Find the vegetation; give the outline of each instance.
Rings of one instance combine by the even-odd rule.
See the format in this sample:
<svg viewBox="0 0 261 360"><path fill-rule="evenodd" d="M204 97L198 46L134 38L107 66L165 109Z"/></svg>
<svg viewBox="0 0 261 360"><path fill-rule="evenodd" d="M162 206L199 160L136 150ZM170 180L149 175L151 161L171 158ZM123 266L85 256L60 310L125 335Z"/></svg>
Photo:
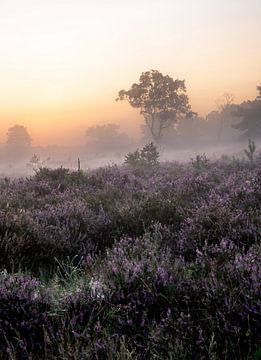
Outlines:
<svg viewBox="0 0 261 360"><path fill-rule="evenodd" d="M55 170L40 168L32 178L11 180L6 178L0 181L0 358L4 360L19 359L215 359L259 359L261 354L261 312L260 301L261 249L260 245L261 185L260 181L261 157L257 154L251 163L240 159L236 162L229 158L210 162L202 155L192 164L170 163L144 167L142 173L129 166L110 166L85 173L60 168Z"/></svg>
<svg viewBox="0 0 261 360"><path fill-rule="evenodd" d="M241 136L244 140L246 138L257 139L261 139L261 100L260 92L261 86L258 86L257 89L259 91L259 95L257 97L255 101L249 101L245 102L238 106L236 110L234 114L242 120L237 124L233 127L244 132Z"/></svg>
<svg viewBox="0 0 261 360"><path fill-rule="evenodd" d="M140 109L140 113L144 116L145 122L153 138L154 142L159 142L165 129L169 128L173 123L177 123L181 116L191 114L188 97L187 98L185 83L183 80L173 80L170 76L161 74L158 70L152 70L151 71L143 72L139 79L140 83L134 83L128 91L122 90L119 93L119 97L115 100L127 100L132 107Z"/></svg>
<svg viewBox="0 0 261 360"><path fill-rule="evenodd" d="M242 120L237 124L233 127L243 132L241 136L241 138L245 139L249 138L254 139L260 139L261 137L261 102L260 100L256 100L254 101L249 101L240 105L237 109L236 112L236 116Z"/></svg>
<svg viewBox="0 0 261 360"><path fill-rule="evenodd" d="M13 146L16 147L20 146L21 147L29 147L31 144L32 139L30 137L25 127L20 125L14 125L14 126L8 129L7 138L7 145L11 147Z"/></svg>
<svg viewBox="0 0 261 360"><path fill-rule="evenodd" d="M89 127L86 132L87 144L73 147L53 146L40 147L32 145L32 140L26 128L21 125L15 125L8 130L6 144L0 148L0 169L10 169L9 173L21 173L22 166L27 162L27 169L35 169L46 166L57 167L61 165L76 169L78 156L84 165L88 160L88 167L92 162L95 167L111 160L122 161L124 155L128 152L134 154L134 149L152 141L166 150L195 150L201 153L204 148L225 145L229 146L233 145L238 146L240 140L246 141L251 139L258 143L261 139L261 115L260 84L257 88L259 94L254 101L249 101L236 105L231 94L225 93L222 98L216 102L218 110L212 111L204 118L195 115L190 109L184 81L174 80L154 70L143 73L138 84L133 84L129 91L121 90L118 100L126 100L134 107L139 108L141 113L144 117L145 123L141 124L142 138L131 139L130 134L123 133L119 125L111 123Z"/></svg>
<svg viewBox="0 0 261 360"><path fill-rule="evenodd" d="M131 142L128 136L120 131L120 126L115 124L108 124L102 125L92 126L88 128L86 132L87 140L87 150L95 152L97 154L105 154L109 152L115 151L126 152L126 148L130 147Z"/></svg>
<svg viewBox="0 0 261 360"><path fill-rule="evenodd" d="M152 143L150 143L146 145L140 150L138 149L132 153L128 153L125 157L125 164L134 167L151 167L159 164L159 160L160 154L158 150L156 145Z"/></svg>
<svg viewBox="0 0 261 360"><path fill-rule="evenodd" d="M206 156L205 154L200 155L199 153L197 156L196 154L195 160L193 157L191 160L193 166L197 169L203 168L207 166L209 162L209 161Z"/></svg>
<svg viewBox="0 0 261 360"><path fill-rule="evenodd" d="M261 85L259 85L258 87L257 85L257 90L259 93L257 97L257 99L261 99Z"/></svg>
<svg viewBox="0 0 261 360"><path fill-rule="evenodd" d="M249 139L248 145L248 149L246 149L244 150L250 162L253 162L254 158L254 155L256 148L255 142L253 140Z"/></svg>
<svg viewBox="0 0 261 360"><path fill-rule="evenodd" d="M30 149L32 140L27 130L24 126L20 125L14 125L13 127L9 128L7 133L6 150L6 154L9 159L13 161L21 160L22 159L26 156L27 156Z"/></svg>

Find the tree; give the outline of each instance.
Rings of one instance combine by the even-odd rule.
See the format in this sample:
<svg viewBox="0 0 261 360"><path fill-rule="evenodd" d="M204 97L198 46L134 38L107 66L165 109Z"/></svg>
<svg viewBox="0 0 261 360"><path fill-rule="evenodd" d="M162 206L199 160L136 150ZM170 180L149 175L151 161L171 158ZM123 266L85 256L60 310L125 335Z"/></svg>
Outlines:
<svg viewBox="0 0 261 360"><path fill-rule="evenodd" d="M233 94L228 93L224 93L222 99L217 100L216 102L219 113L223 115L225 114L227 109L232 105L234 101L234 97ZM224 126L224 121L225 123L226 116L221 116L220 121L218 133L217 137L218 141L220 141Z"/></svg>
<svg viewBox="0 0 261 360"><path fill-rule="evenodd" d="M8 155L14 160L14 159L18 160L22 158L26 155L27 155L29 148L30 150L32 140L27 130L24 126L20 125L14 125L14 126L8 129L7 135L7 139L6 143Z"/></svg>
<svg viewBox="0 0 261 360"><path fill-rule="evenodd" d="M234 98L233 94L229 93L224 93L222 97L222 99L218 99L216 102L217 107L219 112L221 112L225 110L229 105L233 104L234 100Z"/></svg>
<svg viewBox="0 0 261 360"><path fill-rule="evenodd" d="M173 80L170 76L161 74L158 70L152 70L151 71L143 72L139 79L139 83L134 83L128 91L120 90L116 101L123 100L127 100L132 107L139 109L145 120L145 122L155 142L159 142L162 136L164 129L168 128L171 124L176 123L181 117L192 113L190 107L184 80Z"/></svg>
<svg viewBox="0 0 261 360"><path fill-rule="evenodd" d="M88 139L87 146L90 150L93 150L99 153L110 152L124 150L130 145L130 140L128 136L124 133L120 132L120 126L116 124L111 123L111 124L100 125L89 127L86 132L86 135Z"/></svg>
<svg viewBox="0 0 261 360"><path fill-rule="evenodd" d="M257 91L259 92L259 96L258 94L257 99L261 99L261 85L259 85L258 87L257 85Z"/></svg>
<svg viewBox="0 0 261 360"><path fill-rule="evenodd" d="M7 136L7 146L20 147L30 147L31 145L32 140L28 133L27 129L24 126L20 125L14 125L14 126L8 129Z"/></svg>
<svg viewBox="0 0 261 360"><path fill-rule="evenodd" d="M236 129L244 132L241 137L243 139L256 139L261 137L261 99L260 101L261 96L257 96L257 100L245 102L238 106L235 115L241 118L241 121L237 124L233 126ZM259 91L261 90L261 86L258 86L257 89Z"/></svg>

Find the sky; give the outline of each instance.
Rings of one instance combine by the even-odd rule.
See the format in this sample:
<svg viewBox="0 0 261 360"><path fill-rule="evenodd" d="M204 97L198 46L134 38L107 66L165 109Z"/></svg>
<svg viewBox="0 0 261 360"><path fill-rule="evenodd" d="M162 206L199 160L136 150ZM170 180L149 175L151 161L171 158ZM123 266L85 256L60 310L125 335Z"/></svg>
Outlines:
<svg viewBox="0 0 261 360"><path fill-rule="evenodd" d="M68 145L84 143L86 129L90 126L112 122L120 124L121 128L134 136L138 131L142 119L137 110L133 109L125 102L114 102L120 89L129 89L133 82L137 82L142 72L155 69L174 78L185 79L188 95L193 110L204 116L210 111L216 108L216 102L225 92L232 93L237 103L256 97L256 85L261 84L261 0L253 0L91 0L0 0L0 144L5 141L7 129L14 124L21 124L26 126L36 145L58 144Z"/></svg>

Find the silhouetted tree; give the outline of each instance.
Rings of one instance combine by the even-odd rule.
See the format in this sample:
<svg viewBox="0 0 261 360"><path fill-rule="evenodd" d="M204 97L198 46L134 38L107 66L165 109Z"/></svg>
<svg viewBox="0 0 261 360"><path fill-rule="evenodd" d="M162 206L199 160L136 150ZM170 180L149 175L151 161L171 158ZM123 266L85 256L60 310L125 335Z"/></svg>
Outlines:
<svg viewBox="0 0 261 360"><path fill-rule="evenodd" d="M24 126L20 125L14 125L14 126L8 129L7 136L7 145L10 146L27 147L31 146L31 142L32 140L27 130Z"/></svg>
<svg viewBox="0 0 261 360"><path fill-rule="evenodd" d="M120 126L116 124L104 124L106 125L101 125L89 127L86 132L86 135L88 139L87 145L89 149L93 150L97 153L110 152L117 152L123 150L125 151L129 144L130 144L130 140L128 136L124 133L119 132Z"/></svg>
<svg viewBox="0 0 261 360"><path fill-rule="evenodd" d="M257 100L245 102L238 106L235 114L242 119L238 124L234 125L233 127L241 131L244 131L240 138L245 139L256 139L261 137L261 95L257 95ZM261 86L258 86L257 89L260 93L261 89Z"/></svg>
<svg viewBox="0 0 261 360"><path fill-rule="evenodd" d="M128 91L121 90L116 101L121 100L127 100L132 107L140 109L140 112L144 117L146 125L149 129L154 141L158 143L162 136L164 129L168 128L173 123L177 122L180 117L192 113L190 108L188 96L186 94L186 89L184 80L174 80L168 75L165 76L156 70L150 70L152 71L143 72L139 79L139 83L134 83Z"/></svg>
<svg viewBox="0 0 261 360"><path fill-rule="evenodd" d="M205 133L204 132L206 128L206 120L198 116L191 116L183 119L177 124L176 131L177 145L181 148L187 148L197 146L202 146L205 140L204 137Z"/></svg>
<svg viewBox="0 0 261 360"><path fill-rule="evenodd" d="M259 92L259 96L258 94L257 99L261 99L261 85L259 85L258 87L257 85L257 91Z"/></svg>
<svg viewBox="0 0 261 360"><path fill-rule="evenodd" d="M216 101L217 107L219 111L220 112L224 111L226 107L227 107L232 104L233 104L234 100L234 98L233 94L229 93L224 93L221 99L219 99Z"/></svg>
<svg viewBox="0 0 261 360"><path fill-rule="evenodd" d="M9 129L8 128L6 145L7 151L8 156L13 160L19 160L21 159L28 154L29 148L30 150L32 140L27 130L24 126L20 125L15 125Z"/></svg>
<svg viewBox="0 0 261 360"><path fill-rule="evenodd" d="M220 113L223 114L225 113L226 109L232 105L234 100L234 96L232 94L228 93L224 93L222 99L220 99L216 101L217 107ZM220 117L219 128L217 136L218 141L220 141L226 119L226 116L222 116Z"/></svg>

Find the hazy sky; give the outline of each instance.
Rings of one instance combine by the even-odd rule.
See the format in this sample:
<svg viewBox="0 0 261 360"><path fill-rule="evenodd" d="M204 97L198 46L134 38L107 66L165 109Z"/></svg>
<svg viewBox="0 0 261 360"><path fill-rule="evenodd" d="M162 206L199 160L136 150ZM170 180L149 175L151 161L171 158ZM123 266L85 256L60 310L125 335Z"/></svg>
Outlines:
<svg viewBox="0 0 261 360"><path fill-rule="evenodd" d="M261 0L93 0L0 0L0 142L4 141L7 128L16 123L23 124L27 127L36 144L84 142L83 130L94 123L119 122L124 130L137 128L139 121L138 111L130 109L127 104L114 102L118 92L122 88L128 89L132 83L137 81L142 71L156 69L175 78L185 79L193 110L203 115L215 107L215 102L225 92L233 93L237 102L254 98L256 94L255 86L261 82Z"/></svg>

